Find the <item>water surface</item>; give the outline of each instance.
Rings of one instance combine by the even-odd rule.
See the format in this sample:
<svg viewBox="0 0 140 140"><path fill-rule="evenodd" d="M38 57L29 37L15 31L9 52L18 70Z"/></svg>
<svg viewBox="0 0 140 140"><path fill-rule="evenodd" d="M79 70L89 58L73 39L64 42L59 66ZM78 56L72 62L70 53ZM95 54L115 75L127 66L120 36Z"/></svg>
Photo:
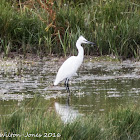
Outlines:
<svg viewBox="0 0 140 140"><path fill-rule="evenodd" d="M35 98L37 95L44 104L49 103L50 107L63 117L59 108L62 110L67 110L73 113L75 117L77 113L78 114L88 114L92 112L97 113L103 113L116 108L121 105L126 106L130 104L139 104L140 98L140 62L125 61L121 62L115 61L92 61L92 59L85 59L84 62L78 72L78 76L74 77L70 80L70 89L72 94L70 98L70 105L68 106L66 101L68 95L65 89L64 85L64 81L57 86L53 87L53 82L55 78L58 69L61 65L64 59L52 58L48 59L43 60L33 60L29 61L25 60L1 60L0 63L0 114L9 114L13 108L13 107L18 106L23 102L29 102Z"/></svg>

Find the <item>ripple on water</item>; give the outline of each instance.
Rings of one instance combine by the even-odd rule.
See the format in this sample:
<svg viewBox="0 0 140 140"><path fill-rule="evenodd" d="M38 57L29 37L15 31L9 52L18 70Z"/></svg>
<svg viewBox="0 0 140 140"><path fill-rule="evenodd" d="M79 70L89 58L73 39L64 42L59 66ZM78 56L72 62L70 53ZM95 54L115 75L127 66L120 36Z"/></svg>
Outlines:
<svg viewBox="0 0 140 140"><path fill-rule="evenodd" d="M138 102L140 98L140 62L125 61L123 62L90 62L87 60L82 66L78 72L78 76L74 77L70 82L70 87L72 95L70 104L77 110L85 112L92 111L99 112L103 112L107 110L111 107L115 107L116 105L122 104L126 105L132 101ZM53 82L55 78L57 70L64 60L60 59L49 59L49 61L39 61L33 62L35 61L13 60L9 60L5 61L0 60L0 100L17 100L22 101L28 98L33 98L35 94L42 96L44 100L49 101L52 99L58 101L64 105L67 98L68 94L65 89L64 82L61 83L57 86L53 86ZM84 104L85 106L80 107Z"/></svg>

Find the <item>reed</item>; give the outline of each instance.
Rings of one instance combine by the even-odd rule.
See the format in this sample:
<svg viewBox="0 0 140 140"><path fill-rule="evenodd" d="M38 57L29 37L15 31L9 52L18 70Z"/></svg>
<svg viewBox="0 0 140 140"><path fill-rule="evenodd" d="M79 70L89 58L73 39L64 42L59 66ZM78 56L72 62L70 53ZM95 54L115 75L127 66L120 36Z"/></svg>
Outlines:
<svg viewBox="0 0 140 140"><path fill-rule="evenodd" d="M53 54L62 55L66 56L67 55L76 53L75 41L77 40L78 36L82 34L87 39L97 43L97 48L87 47L85 49L85 54L88 55L94 55L92 54L101 55L112 54L118 57L125 58L139 58L140 48L140 23L140 2L136 0L127 0L123 1L119 0L105 1L92 0L88 1L84 1L80 0L76 2L70 1L63 1L59 0L56 2L52 0L45 2L39 0L35 1L20 1L18 2L14 0L10 3L5 0L1 0L0 7L0 52L4 52L7 57L10 52L15 52L22 53L25 55L28 53L34 53L38 55L44 55Z"/></svg>

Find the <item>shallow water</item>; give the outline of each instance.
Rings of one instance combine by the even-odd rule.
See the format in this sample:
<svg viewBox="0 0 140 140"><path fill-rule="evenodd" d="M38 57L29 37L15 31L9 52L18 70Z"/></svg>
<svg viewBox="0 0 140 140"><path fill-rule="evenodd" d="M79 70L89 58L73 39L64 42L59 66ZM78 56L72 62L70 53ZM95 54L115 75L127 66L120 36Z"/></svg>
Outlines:
<svg viewBox="0 0 140 140"><path fill-rule="evenodd" d="M57 70L61 65L64 60L55 58L50 58L50 59L34 61L18 60L14 60L0 61L0 115L9 114L13 108L13 107L18 106L24 101L29 102L35 98L35 96L38 96L42 102L47 104L48 102L52 109L55 109L58 114L63 118L65 115L61 113L66 111L75 112L69 114L74 114L75 117L78 114L88 114L92 112L97 113L108 112L108 111L116 108L121 105L126 106L130 104L139 104L140 98L140 62L125 61L121 62L103 61L91 61L91 59L85 59L84 62L78 72L78 76L71 79L70 84L70 89L72 94L70 98L70 105L68 106L66 101L68 95L66 91L64 85L64 81L57 86L53 87L53 82L55 78ZM64 109L65 111L60 111Z"/></svg>

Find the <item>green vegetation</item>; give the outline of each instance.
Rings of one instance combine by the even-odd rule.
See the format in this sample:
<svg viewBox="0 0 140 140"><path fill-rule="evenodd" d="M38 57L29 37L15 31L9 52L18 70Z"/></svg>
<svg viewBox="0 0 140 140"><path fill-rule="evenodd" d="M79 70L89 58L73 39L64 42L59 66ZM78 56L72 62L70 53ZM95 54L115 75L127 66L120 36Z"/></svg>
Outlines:
<svg viewBox="0 0 140 140"><path fill-rule="evenodd" d="M20 104L21 108L20 107L16 107L15 111L11 114L7 116L6 115L2 116L1 115L0 127L1 131L0 136L4 138L4 134L7 138L11 136L11 139L19 139L21 140L27 138L38 139L39 136L41 138L39 139L44 139L44 136L48 136L50 140L51 139L57 139L72 140L70 139L77 140L103 140L107 139L111 140L115 140L124 139L122 140L139 139L140 137L140 132L139 134L140 126L140 109L135 106L126 108L121 107L116 110L113 110L106 114L102 114L98 115L91 114L86 116L81 116L74 121L75 122L65 124L61 121L60 117L53 111L53 107L51 110L48 106L48 104L45 105L37 100L33 101L35 102L24 103L27 105ZM48 134L46 135L46 133L50 133Z"/></svg>
<svg viewBox="0 0 140 140"><path fill-rule="evenodd" d="M52 0L48 0L46 4L44 1L38 0L13 0L10 2L7 0L1 0L0 5L0 52L4 52L5 57L11 52L15 52L20 53L25 55L28 53L34 53L41 56L51 54L63 55L72 54L76 54L75 42L80 35L82 35L86 38L91 41L96 42L97 47L85 47L85 54L90 55L96 54L97 55L101 55L112 54L119 57L120 56L123 58L129 58L131 57L139 59L140 53L140 1L138 0L89 0L85 1L81 0L75 1L67 0L58 0L56 1Z"/></svg>

